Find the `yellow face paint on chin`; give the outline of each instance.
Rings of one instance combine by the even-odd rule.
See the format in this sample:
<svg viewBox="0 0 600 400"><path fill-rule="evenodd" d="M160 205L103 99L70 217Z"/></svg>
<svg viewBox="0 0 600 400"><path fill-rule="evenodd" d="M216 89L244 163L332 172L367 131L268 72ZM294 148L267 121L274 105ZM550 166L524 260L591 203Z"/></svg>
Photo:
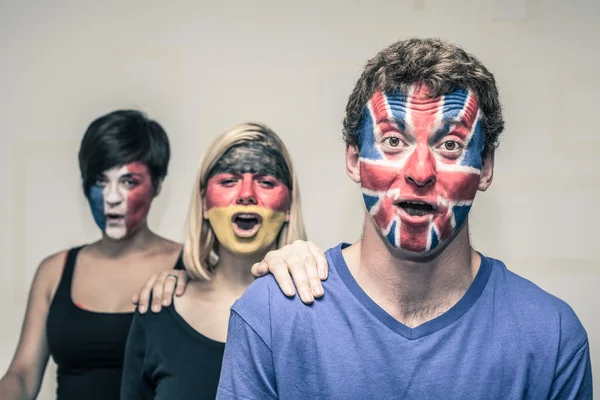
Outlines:
<svg viewBox="0 0 600 400"><path fill-rule="evenodd" d="M276 211L269 208L254 206L244 206L213 207L208 212L208 219L215 234L221 246L223 246L233 253L245 255L252 254L269 249L274 243L286 219L286 213L281 211ZM242 224L235 224L234 217L236 214L250 216L259 216L260 222L250 229L243 229Z"/></svg>

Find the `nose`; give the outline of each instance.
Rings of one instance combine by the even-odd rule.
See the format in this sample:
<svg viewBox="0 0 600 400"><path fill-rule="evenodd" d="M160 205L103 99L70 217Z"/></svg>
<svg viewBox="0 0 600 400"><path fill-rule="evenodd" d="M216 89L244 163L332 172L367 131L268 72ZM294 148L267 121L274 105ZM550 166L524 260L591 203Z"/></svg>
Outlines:
<svg viewBox="0 0 600 400"><path fill-rule="evenodd" d="M104 189L104 197L105 201L109 206L113 207L119 205L124 199L123 195L119 189L117 184L109 183Z"/></svg>
<svg viewBox="0 0 600 400"><path fill-rule="evenodd" d="M428 147L429 146L418 146L409 157L405 165L405 180L410 184L419 187L424 187L432 185L436 182L436 159Z"/></svg>
<svg viewBox="0 0 600 400"><path fill-rule="evenodd" d="M236 204L243 205L257 205L257 199L254 187L254 183L252 178L252 174L244 174L242 181L241 188L236 201Z"/></svg>

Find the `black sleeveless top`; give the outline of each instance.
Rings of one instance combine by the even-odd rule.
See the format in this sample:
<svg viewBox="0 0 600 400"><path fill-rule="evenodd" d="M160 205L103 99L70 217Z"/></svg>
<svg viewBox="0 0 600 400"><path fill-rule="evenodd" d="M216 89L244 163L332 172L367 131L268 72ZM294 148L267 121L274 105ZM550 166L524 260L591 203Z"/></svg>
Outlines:
<svg viewBox="0 0 600 400"><path fill-rule="evenodd" d="M92 400L119 400L125 345L134 313L106 313L90 311L79 308L73 303L71 295L72 278L78 252L83 246L71 249L68 253L60 283L50 306L46 324L47 336L50 353L57 365L57 400L81 399ZM183 269L181 254L174 269Z"/></svg>

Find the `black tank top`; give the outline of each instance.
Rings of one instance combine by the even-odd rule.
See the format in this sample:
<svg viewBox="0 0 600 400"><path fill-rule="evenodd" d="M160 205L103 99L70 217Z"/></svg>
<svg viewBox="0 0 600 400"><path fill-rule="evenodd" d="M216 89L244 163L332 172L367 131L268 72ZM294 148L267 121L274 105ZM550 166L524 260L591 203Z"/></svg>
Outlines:
<svg viewBox="0 0 600 400"><path fill-rule="evenodd" d="M134 313L106 313L89 311L79 308L73 303L71 295L72 278L78 252L83 246L69 250L61 279L50 307L47 319L47 337L50 353L57 365L57 400L119 400L125 346ZM181 254L174 269L183 269Z"/></svg>

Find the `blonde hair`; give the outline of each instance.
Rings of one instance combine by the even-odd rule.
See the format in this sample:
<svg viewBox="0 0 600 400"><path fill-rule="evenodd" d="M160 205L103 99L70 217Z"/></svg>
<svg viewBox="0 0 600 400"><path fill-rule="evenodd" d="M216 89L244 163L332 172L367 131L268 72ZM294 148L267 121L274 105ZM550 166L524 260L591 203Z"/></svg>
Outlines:
<svg viewBox="0 0 600 400"><path fill-rule="evenodd" d="M212 280L218 260L218 242L208 220L203 218L204 202L204 196L210 171L224 154L233 146L245 142L260 140L266 140L283 158L289 171L290 193L291 206L289 222L285 222L276 240L277 249L299 239L306 240L306 233L302 213L299 187L289 152L277 134L263 124L248 122L238 125L222 133L211 143L199 163L191 198L186 225L186 235L183 252L183 260L186 269L193 279L204 280Z"/></svg>

